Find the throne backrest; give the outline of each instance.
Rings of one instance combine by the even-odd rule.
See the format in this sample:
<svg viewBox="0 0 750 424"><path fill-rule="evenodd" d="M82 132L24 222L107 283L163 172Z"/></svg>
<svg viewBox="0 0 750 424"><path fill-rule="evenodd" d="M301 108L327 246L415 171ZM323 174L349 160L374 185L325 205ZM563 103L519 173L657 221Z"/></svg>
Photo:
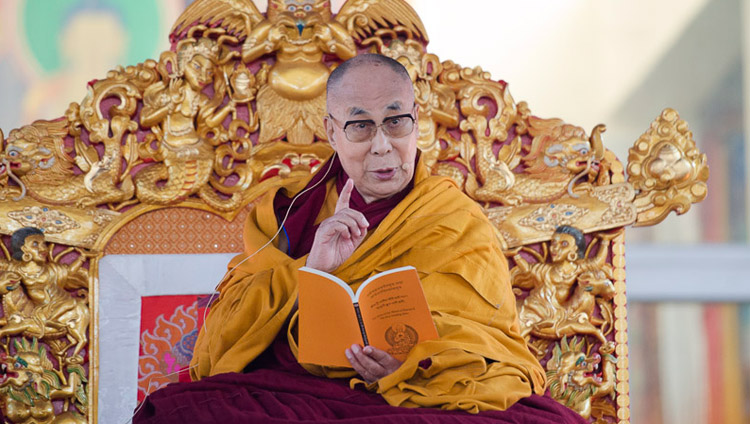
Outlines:
<svg viewBox="0 0 750 424"><path fill-rule="evenodd" d="M241 251L241 222L254 201L285 178L311 174L331 155L320 120L325 113L325 80L332 67L357 54L374 51L402 62L413 80L419 109L419 150L431 173L449 177L481 206L493 224L508 258L523 333L547 372L551 395L595 422L629 422L624 246L624 226L657 224L672 210L682 213L705 196L708 171L686 125L673 110L665 110L630 150L627 181L623 164L602 145L603 125L589 130L559 120L534 117L525 102L515 103L505 82L494 80L479 67L466 68L427 52L428 36L417 14L403 0L349 1L333 16L328 1L310 1L311 11L288 10L285 1L270 0L268 14L261 14L249 2L240 10L223 1L205 0L191 4L171 32L172 48L156 60L113 70L105 78L89 83L87 96L55 121L38 121L9 133L4 145L0 182L4 218L0 219L0 231L7 235L25 226L41 227L52 246L49 262L69 268L78 263L85 285L63 284L71 295L68 304L87 303L91 338L79 356L64 345L65 333L40 337L56 361L46 364L50 372L83 374L77 388L88 388L89 398L69 395L72 407L85 416L97 410L97 391L112 382L98 372L100 299L108 294L98 290L100 259L107 253L224 253ZM34 332L5 326L21 347L5 346L10 356L31 347ZM181 313L196 318L184 336L200 327L201 308L195 296L183 299ZM191 353L175 343L170 352ZM555 294L553 301L540 294L543 289ZM151 392L168 378L145 388ZM562 269L575 270L564 277L559 276ZM32 313L18 315L28 323Z"/></svg>

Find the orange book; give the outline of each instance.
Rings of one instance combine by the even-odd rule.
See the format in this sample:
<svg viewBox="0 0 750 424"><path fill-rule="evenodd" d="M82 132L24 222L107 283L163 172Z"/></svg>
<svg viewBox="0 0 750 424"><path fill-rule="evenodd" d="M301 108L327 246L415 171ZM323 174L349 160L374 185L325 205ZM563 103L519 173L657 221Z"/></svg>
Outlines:
<svg viewBox="0 0 750 424"><path fill-rule="evenodd" d="M350 348L352 344L371 345L387 352L403 362L409 352L418 342L439 338L428 307L416 269L409 266L385 271L368 278L355 293L348 284L335 276L315 269L305 267L299 268L299 362L312 364L351 367L345 355L345 349Z"/></svg>

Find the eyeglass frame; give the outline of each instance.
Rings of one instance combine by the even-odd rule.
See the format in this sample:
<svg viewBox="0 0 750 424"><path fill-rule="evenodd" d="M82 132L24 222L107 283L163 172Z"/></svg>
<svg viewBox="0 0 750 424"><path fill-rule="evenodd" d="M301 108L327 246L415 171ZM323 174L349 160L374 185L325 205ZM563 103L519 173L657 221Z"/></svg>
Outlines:
<svg viewBox="0 0 750 424"><path fill-rule="evenodd" d="M412 128L410 132L398 138L402 138L411 134L414 130L417 119L412 115L417 106L415 102L412 109L412 113L389 116L384 117L382 122L380 124L376 124L374 120L370 119L345 121L343 126L338 123L339 120L334 117L329 112L327 115L338 127L342 129L347 140L352 143L358 144L368 142L372 140L377 135L377 131L386 123L386 120L397 118L404 118L409 117L412 121ZM363 123L369 123L367 122L374 124L376 128L371 137L368 139L360 141L352 141L346 131L346 129L350 124ZM383 134L391 138L384 130Z"/></svg>

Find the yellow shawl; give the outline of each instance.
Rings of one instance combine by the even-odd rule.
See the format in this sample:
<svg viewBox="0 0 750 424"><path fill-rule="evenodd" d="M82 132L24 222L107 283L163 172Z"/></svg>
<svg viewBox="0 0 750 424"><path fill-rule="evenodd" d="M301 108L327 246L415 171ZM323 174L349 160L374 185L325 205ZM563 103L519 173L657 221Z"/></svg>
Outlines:
<svg viewBox="0 0 750 424"><path fill-rule="evenodd" d="M431 176L421 163L416 172L414 188L367 237L350 258L332 273L356 288L368 277L378 272L409 265L418 270L440 338L418 344L398 370L369 387L394 406L460 409L470 411L506 409L518 400L533 393L542 394L545 388L545 373L520 336L514 296L510 286L508 266L491 225L476 203L467 197L448 179ZM229 372L240 372L271 344L292 310L297 296L297 269L305 264L307 256L294 260L271 244L237 267L221 285L218 300L213 304L197 342L192 363L191 375L194 381L206 376ZM244 228L245 254L238 255L227 265L230 269L265 244L278 228L272 200L277 189L285 189L289 195L299 192L310 178L282 182L283 186L269 192L252 212ZM313 374L329 377L355 377L354 371L302 364ZM317 220L332 215L337 195L334 183L329 183L326 201ZM292 350L296 354L296 340L290 331L288 336ZM431 358L431 365L426 369L419 367L419 361ZM352 378L352 386L362 381Z"/></svg>

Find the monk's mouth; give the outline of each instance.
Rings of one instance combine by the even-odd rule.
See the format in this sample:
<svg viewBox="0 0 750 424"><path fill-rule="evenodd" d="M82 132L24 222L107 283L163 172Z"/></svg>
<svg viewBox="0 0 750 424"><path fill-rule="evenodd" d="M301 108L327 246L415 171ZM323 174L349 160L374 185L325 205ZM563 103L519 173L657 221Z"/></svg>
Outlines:
<svg viewBox="0 0 750 424"><path fill-rule="evenodd" d="M383 168L372 171L376 178L382 180L388 180L394 177L397 171L397 168Z"/></svg>

